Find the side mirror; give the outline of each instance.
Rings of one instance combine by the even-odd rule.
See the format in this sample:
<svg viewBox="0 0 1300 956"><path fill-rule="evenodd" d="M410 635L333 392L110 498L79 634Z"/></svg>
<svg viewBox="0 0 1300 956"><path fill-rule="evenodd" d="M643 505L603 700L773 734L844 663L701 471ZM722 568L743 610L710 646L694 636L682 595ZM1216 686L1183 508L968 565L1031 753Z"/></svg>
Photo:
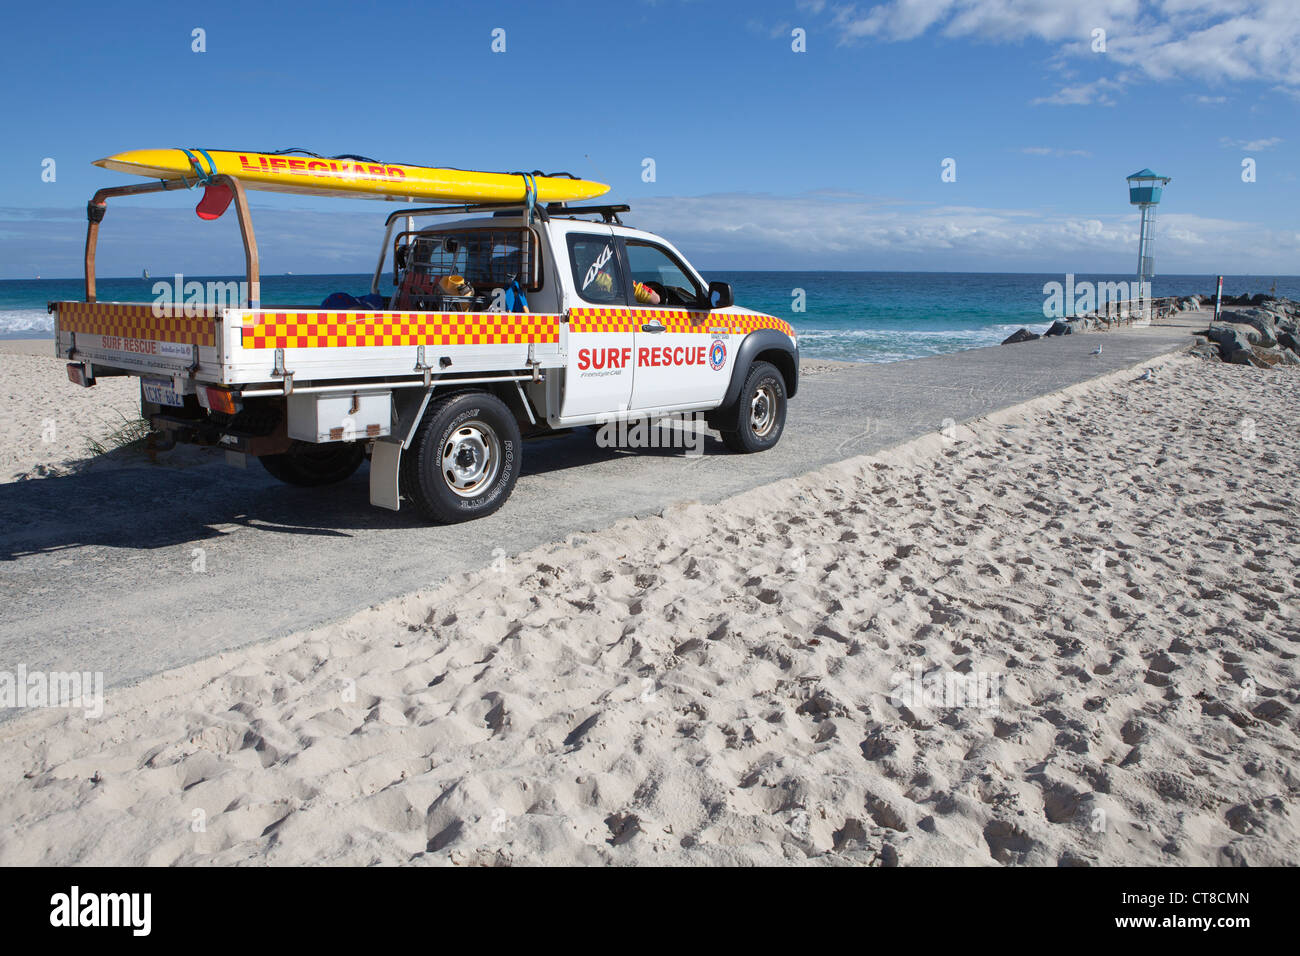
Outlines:
<svg viewBox="0 0 1300 956"><path fill-rule="evenodd" d="M729 283L718 281L709 282L708 292L711 309L722 309L734 305L734 295L732 287Z"/></svg>

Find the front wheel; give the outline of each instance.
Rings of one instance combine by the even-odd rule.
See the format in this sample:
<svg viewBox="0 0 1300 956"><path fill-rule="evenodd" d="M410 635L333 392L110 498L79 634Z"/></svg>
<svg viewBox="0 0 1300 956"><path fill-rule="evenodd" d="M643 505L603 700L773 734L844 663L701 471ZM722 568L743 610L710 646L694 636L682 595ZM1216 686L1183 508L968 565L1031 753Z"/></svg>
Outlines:
<svg viewBox="0 0 1300 956"><path fill-rule="evenodd" d="M365 457L366 442L327 443L315 444L295 440L286 453L261 456L259 460L268 473L279 480L289 484L305 487L317 487L341 482L351 476L359 467Z"/></svg>
<svg viewBox="0 0 1300 956"><path fill-rule="evenodd" d="M760 361L754 363L747 375L735 408L729 411L720 422L719 430L724 443L730 450L740 453L752 453L766 450L774 446L779 440L784 428L787 405L785 382L779 371L769 363Z"/></svg>
<svg viewBox="0 0 1300 956"><path fill-rule="evenodd" d="M402 493L426 516L442 523L456 523L489 515L499 509L510 495L517 480L522 458L521 439L517 422L507 406L496 397L483 391L453 394L430 405L408 451L403 454L401 468Z"/></svg>

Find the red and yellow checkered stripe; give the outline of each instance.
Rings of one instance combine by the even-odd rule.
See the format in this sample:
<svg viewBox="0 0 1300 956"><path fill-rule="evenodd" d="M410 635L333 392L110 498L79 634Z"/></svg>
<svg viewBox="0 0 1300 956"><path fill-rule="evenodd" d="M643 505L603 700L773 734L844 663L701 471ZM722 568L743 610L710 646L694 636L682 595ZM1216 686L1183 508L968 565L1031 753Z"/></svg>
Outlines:
<svg viewBox="0 0 1300 956"><path fill-rule="evenodd" d="M635 331L641 323L650 321L650 318L641 318L642 311L619 307L613 308L574 308L569 313L569 329L571 333L622 333ZM682 315L690 315L684 311Z"/></svg>
<svg viewBox="0 0 1300 956"><path fill-rule="evenodd" d="M557 343L559 338L559 316L553 314L491 312L465 313L417 312L292 312L264 311L246 315L241 344L247 349L404 346L409 345L480 345Z"/></svg>
<svg viewBox="0 0 1300 956"><path fill-rule="evenodd" d="M149 304L58 302L53 304L57 312L58 326L60 331L215 347L216 339L215 310L205 310L205 314L194 316L179 314L170 307L162 308Z"/></svg>
<svg viewBox="0 0 1300 956"><path fill-rule="evenodd" d="M725 327L735 334L744 334L761 329L775 329L793 337L793 327L779 318L758 313L718 313L669 309L612 307L608 308L575 308L569 312L569 328L572 333L620 333L636 331L643 324L658 320L665 326L666 332L711 334L715 329Z"/></svg>
<svg viewBox="0 0 1300 956"><path fill-rule="evenodd" d="M787 322L776 317L760 313L739 313L737 314L725 314L724 324L728 325L735 333L744 334L765 329L770 329L779 331L793 338L795 334L793 326ZM715 315L714 319L721 319L724 315Z"/></svg>

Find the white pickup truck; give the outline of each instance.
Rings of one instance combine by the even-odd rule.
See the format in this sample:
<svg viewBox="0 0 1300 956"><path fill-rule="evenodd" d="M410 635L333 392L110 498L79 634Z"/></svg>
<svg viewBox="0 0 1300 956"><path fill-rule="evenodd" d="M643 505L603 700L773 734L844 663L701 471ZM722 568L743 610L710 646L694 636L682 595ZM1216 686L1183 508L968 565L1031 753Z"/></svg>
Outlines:
<svg viewBox="0 0 1300 956"><path fill-rule="evenodd" d="M620 223L627 206L463 206L399 210L390 216L369 296L332 296L325 305L260 306L256 247L243 190L232 180L249 269L240 298L215 306L206 294L202 302L103 303L95 295L94 256L99 224L110 196L173 188L167 182L101 190L89 205L85 302L53 302L58 354L69 360L68 378L87 387L106 375L133 375L141 378L142 416L169 440L221 446L234 455L256 456L274 477L301 486L343 481L370 457L370 501L396 511L404 498L432 520L454 523L492 513L506 501L521 470L524 440L577 426L699 412L734 452L756 452L774 446L783 432L787 402L798 388L799 355L794 330L782 319L736 307L727 283L706 283L669 241Z"/></svg>

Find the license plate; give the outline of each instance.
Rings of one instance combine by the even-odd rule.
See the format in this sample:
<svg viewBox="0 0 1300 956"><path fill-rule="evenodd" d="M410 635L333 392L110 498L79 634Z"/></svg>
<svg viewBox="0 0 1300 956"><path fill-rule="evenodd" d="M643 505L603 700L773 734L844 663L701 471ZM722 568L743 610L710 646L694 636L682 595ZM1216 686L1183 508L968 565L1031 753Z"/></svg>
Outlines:
<svg viewBox="0 0 1300 956"><path fill-rule="evenodd" d="M146 400L155 404L176 407L184 407L184 397L175 389L173 381L164 380L143 379L142 383L144 396Z"/></svg>

